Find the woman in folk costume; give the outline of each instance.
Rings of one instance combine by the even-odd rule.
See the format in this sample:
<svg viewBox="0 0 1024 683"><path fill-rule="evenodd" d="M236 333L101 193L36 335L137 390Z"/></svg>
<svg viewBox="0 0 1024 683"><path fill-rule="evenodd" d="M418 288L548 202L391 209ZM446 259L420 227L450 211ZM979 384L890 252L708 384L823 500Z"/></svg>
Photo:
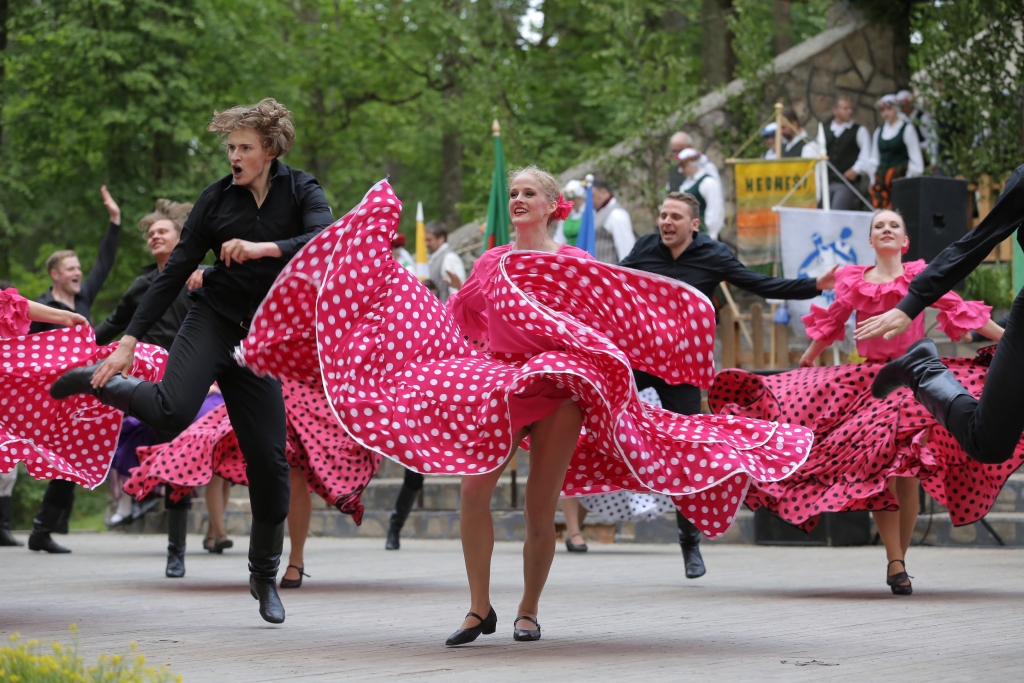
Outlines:
<svg viewBox="0 0 1024 683"><path fill-rule="evenodd" d="M85 318L77 313L55 309L21 297L14 288L0 288L0 452L0 475L13 473L19 462L24 462L30 476L37 479L71 481L90 489L96 488L105 480L110 469L122 422L122 414L90 397L80 397L74 401L63 403L53 400L47 389L65 370L94 363L110 354L114 346L97 346L94 334ZM167 353L155 346L144 344L132 370L147 378L159 378ZM21 545L9 533L9 493L0 502L0 545ZM30 322L53 323L67 328L28 335ZM66 517L57 524L67 525Z"/></svg>
<svg viewBox="0 0 1024 683"><path fill-rule="evenodd" d="M892 208L891 193L894 180L905 177L913 177L923 174L924 164L920 142L914 125L900 112L894 95L885 95L876 103L883 120L883 125L877 128L872 138L870 163L874 170L874 180L869 189L872 202L876 209Z"/></svg>
<svg viewBox="0 0 1024 683"><path fill-rule="evenodd" d="M925 268L924 261L900 262L909 245L903 218L892 210L880 210L872 217L869 241L876 253L876 266L845 266L836 273L835 300L827 310L814 306L803 319L812 342L801 360L801 369L764 377L733 369L719 374L708 396L713 412L789 421L815 430L815 443L809 460L796 474L785 481L753 485L746 499L751 508L766 507L788 522L811 529L821 512L871 509L889 561L886 580L894 594L909 595L913 589L904 562L918 514L918 481L939 502L947 506L954 526L974 523L989 511L1005 480L1024 459L1024 448L1018 448L1017 458L1007 465L985 466L972 461L905 390L882 402L870 397L870 382L885 362L902 356L910 345L925 336L923 316L918 316L904 333L889 340L858 341L857 350L868 362L852 365L813 367L815 358L830 344L844 338L846 321L855 311L859 321L893 308L906 293L911 279ZM1004 331L989 318L991 307L948 293L936 302L939 327L954 341L976 328L997 341ZM991 354L983 350L976 359L946 359L960 379L980 393Z"/></svg>
<svg viewBox="0 0 1024 683"><path fill-rule="evenodd" d="M667 493L709 537L723 534L734 519L750 479L775 480L789 476L807 457L812 437L809 430L755 420L700 415L683 417L641 405L631 371L633 366L672 380L709 386L713 375L714 309L701 293L676 281L596 262L579 249L552 242L547 225L569 213L554 177L529 166L510 176L509 212L516 227L516 243L487 251L476 263L470 278L444 308L410 273L391 258L390 246L402 208L387 182L376 184L353 211L318 236L284 269L263 304L238 354L254 371L284 377L322 379L336 415L356 443L423 473L462 476L461 533L471 595L470 613L446 644L459 646L496 630L497 617L488 596L493 534L489 503L499 476L520 443L529 438L531 474L525 497L524 593L513 626L513 638L524 641L540 639L539 600L554 554L554 514L560 493L573 495L626 489Z"/></svg>

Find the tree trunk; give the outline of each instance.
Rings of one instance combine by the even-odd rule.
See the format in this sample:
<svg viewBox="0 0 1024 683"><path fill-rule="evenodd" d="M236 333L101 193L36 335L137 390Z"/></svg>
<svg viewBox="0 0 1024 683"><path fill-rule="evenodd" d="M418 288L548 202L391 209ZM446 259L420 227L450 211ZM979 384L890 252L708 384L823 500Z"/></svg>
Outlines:
<svg viewBox="0 0 1024 683"><path fill-rule="evenodd" d="M462 224L458 208L462 198L463 171L462 167L464 148L457 127L457 122L448 120L444 122L444 131L442 135L442 162L440 210L442 221L447 225L449 230L454 230ZM442 98L446 103L446 109L451 112L459 109L457 100L462 96L458 86L453 85L442 91Z"/></svg>
<svg viewBox="0 0 1024 683"><path fill-rule="evenodd" d="M793 41L791 18L791 0L774 0L774 52L776 56L786 51L792 47Z"/></svg>
<svg viewBox="0 0 1024 683"><path fill-rule="evenodd" d="M713 89L725 85L732 79L736 61L732 48L733 35L727 24L726 17L732 12L732 0L703 0L702 9L702 44L701 51L702 75L708 88Z"/></svg>

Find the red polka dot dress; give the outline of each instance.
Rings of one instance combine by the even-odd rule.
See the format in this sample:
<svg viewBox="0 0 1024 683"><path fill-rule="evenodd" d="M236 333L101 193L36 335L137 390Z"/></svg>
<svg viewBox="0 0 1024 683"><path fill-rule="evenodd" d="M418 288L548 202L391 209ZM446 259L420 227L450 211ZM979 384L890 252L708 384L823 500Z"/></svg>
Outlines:
<svg viewBox="0 0 1024 683"><path fill-rule="evenodd" d="M0 291L0 336L15 335L0 340L0 473L8 473L23 461L31 477L38 479L64 479L92 489L101 484L107 476L122 424L123 414L88 395L80 395L64 401L53 400L49 395L49 388L56 379L69 370L101 361L112 353L117 345L97 346L93 330L85 325L28 335L27 303L13 290ZM164 349L148 344L138 344L131 375L150 381L159 381L167 358Z"/></svg>
<svg viewBox="0 0 1024 683"><path fill-rule="evenodd" d="M805 428L729 416L680 416L640 404L631 372L633 366L673 382L709 386L713 377L714 310L704 296L684 283L600 263L574 247L564 246L555 254L496 248L485 252L462 287L444 306L392 257L390 247L402 209L387 181L373 187L354 210L316 237L286 266L260 308L237 356L257 373L322 382L335 416L355 443L427 475L474 475L500 468L517 446L511 439L520 428L546 416L566 401L578 401L585 422L562 488L565 496L626 490L667 494L710 537L722 535L733 521L750 480L774 481L790 475L807 457L813 435Z"/></svg>
<svg viewBox="0 0 1024 683"><path fill-rule="evenodd" d="M344 513L352 515L355 522L360 524L364 508L360 500L362 492L379 467L381 457L350 440L330 411L321 385L286 379L282 384L287 423L286 458L291 466L303 472L310 490ZM235 484L248 485L246 465L225 407L222 403L205 415L169 443L137 449L140 466L134 469L124 488L130 494L142 500L159 483L172 486L172 500L178 501L194 487L208 484L214 473Z"/></svg>
<svg viewBox="0 0 1024 683"><path fill-rule="evenodd" d="M755 482L746 496L750 508L766 507L783 519L808 530L814 527L821 512L859 510L897 510L899 504L886 487L892 477L916 477L936 500L947 506L954 526L971 524L988 513L1007 478L1024 462L1024 440L1011 460L999 465L985 465L970 459L946 430L903 388L878 401L869 394L872 380L887 359L901 355L911 343L925 335L920 315L905 334L888 341L879 339L858 342L858 351L871 360L861 364L807 368L764 377L738 370L720 372L709 392L709 405L714 413L782 421L808 428L814 431L814 443L809 460L791 478L776 482ZM830 342L843 338L844 323L854 310L860 320L893 309L906 293L911 279L925 267L923 261L904 264L906 273L891 283L877 284L863 280L864 267L847 266L837 271L836 300L827 311L816 306L804 319L810 337ZM938 301L940 327L953 338L984 325L991 309L980 302L965 302L951 292ZM980 396L994 346L980 351L975 359L951 358L942 361L975 398Z"/></svg>

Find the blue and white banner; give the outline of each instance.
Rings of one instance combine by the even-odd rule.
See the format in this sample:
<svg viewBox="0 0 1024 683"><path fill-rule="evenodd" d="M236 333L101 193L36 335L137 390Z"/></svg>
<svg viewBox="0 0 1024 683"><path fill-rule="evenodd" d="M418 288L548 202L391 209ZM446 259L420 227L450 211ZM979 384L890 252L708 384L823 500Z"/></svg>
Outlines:
<svg viewBox="0 0 1024 683"><path fill-rule="evenodd" d="M825 211L817 209L787 208L780 207L775 209L779 214L782 268L784 278L816 278L835 265L874 265L875 253L868 243L871 213L855 211ZM792 328L799 337L807 334L800 318L808 313L812 303L826 309L835 298L831 289L812 300L787 301ZM847 340L851 340L851 330L847 330Z"/></svg>

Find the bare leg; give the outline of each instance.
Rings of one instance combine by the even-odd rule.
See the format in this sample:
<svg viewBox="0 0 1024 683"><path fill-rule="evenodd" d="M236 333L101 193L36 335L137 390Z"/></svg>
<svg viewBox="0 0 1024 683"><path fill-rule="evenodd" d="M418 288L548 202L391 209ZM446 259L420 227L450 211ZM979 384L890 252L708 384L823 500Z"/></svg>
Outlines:
<svg viewBox="0 0 1024 683"><path fill-rule="evenodd" d="M549 573L555 550L554 516L567 469L579 438L582 421L581 411L575 402L566 402L552 415L531 426L531 469L525 495L524 513L526 525L526 541L524 545L524 592L517 616L537 617L540 597ZM529 630L530 622L523 621L517 626L523 630Z"/></svg>
<svg viewBox="0 0 1024 683"><path fill-rule="evenodd" d="M895 479L895 490L900 508L899 513L900 543L902 551L905 557L911 542L920 507L919 492L919 478L902 478Z"/></svg>
<svg viewBox="0 0 1024 683"><path fill-rule="evenodd" d="M566 522L566 539L576 545L586 542L581 531L583 517L585 516L586 510L581 506L576 498L562 498L560 503Z"/></svg>
<svg viewBox="0 0 1024 683"><path fill-rule="evenodd" d="M312 507L312 503L308 486L305 477L300 468L291 468L290 473L290 482L291 492L289 512L287 520L290 543L289 567L284 574L283 579L298 580L300 577L299 572L292 567L304 567L304 545L308 536Z"/></svg>
<svg viewBox="0 0 1024 683"><path fill-rule="evenodd" d="M887 559L889 563L887 575L897 574L905 570L901 562L894 562L898 560L904 560L904 551L901 541L901 524L902 500L901 503L901 511L873 511L872 514L881 539L885 547ZM894 493L898 479L890 482L889 487Z"/></svg>
<svg viewBox="0 0 1024 683"><path fill-rule="evenodd" d="M465 563L471 592L471 611L486 619L490 609L489 587L491 559L493 551L494 533L490 509L491 498L504 466L484 475L463 476L461 480L461 497L460 530ZM467 617L459 628L463 629L477 627L480 622L472 617ZM519 444L525 436L525 430L516 435L514 444Z"/></svg>
<svg viewBox="0 0 1024 683"><path fill-rule="evenodd" d="M226 536L224 522L226 506L231 484L217 475L213 475L212 479L206 487L205 497L209 521L209 527L206 538L219 539Z"/></svg>

